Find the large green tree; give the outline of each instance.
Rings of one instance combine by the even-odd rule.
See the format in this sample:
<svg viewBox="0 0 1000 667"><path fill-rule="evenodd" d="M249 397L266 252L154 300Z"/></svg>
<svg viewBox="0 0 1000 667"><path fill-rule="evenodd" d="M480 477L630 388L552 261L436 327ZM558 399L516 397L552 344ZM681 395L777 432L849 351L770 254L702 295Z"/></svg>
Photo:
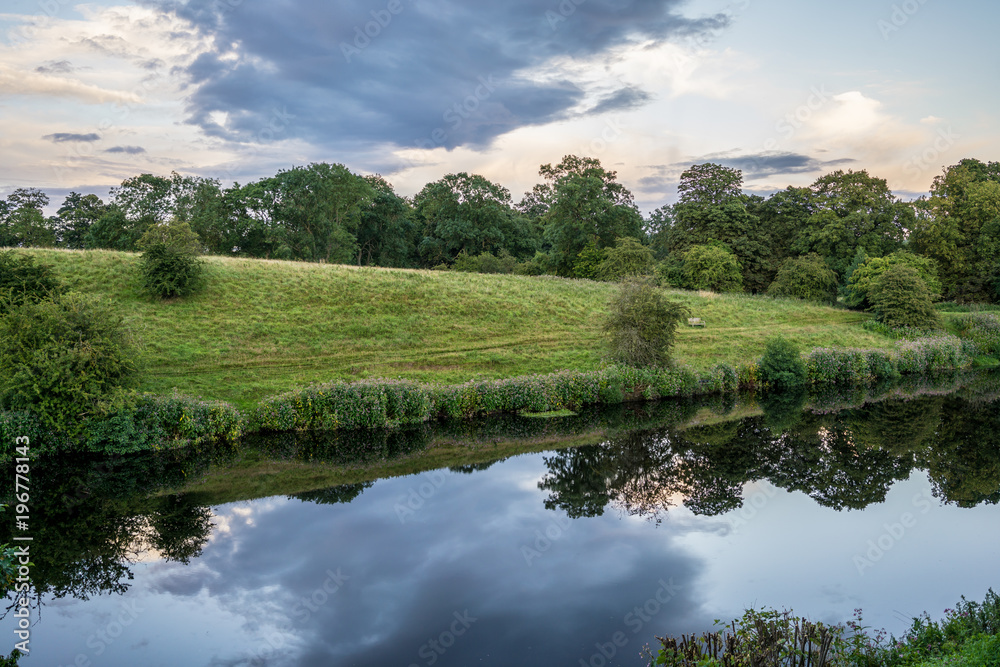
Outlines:
<svg viewBox="0 0 1000 667"><path fill-rule="evenodd" d="M61 245L73 249L82 249L86 247L87 238L91 228L105 214L105 206L102 200L94 194L82 195L76 192L70 192L57 212L57 232Z"/></svg>
<svg viewBox="0 0 1000 667"><path fill-rule="evenodd" d="M537 249L539 240L532 224L513 207L510 192L505 188L479 175L462 172L448 175L437 181L427 184L414 198L415 211L422 230L419 252L425 264L430 266L452 261L462 252L471 256L488 252L498 255L503 249L516 257L532 257Z"/></svg>
<svg viewBox="0 0 1000 667"><path fill-rule="evenodd" d="M678 188L679 199L670 212L662 210L652 217L661 227L660 233L665 235L665 239L659 243L669 256L680 257L693 247L719 241L729 247L738 260L741 268L743 288L753 292L764 291L770 283L777 269L772 263L772 239L762 226L759 219L748 210L748 201L753 201L742 193L742 171L717 164L708 163L694 166L683 172Z"/></svg>
<svg viewBox="0 0 1000 667"><path fill-rule="evenodd" d="M579 255L589 243L594 242L598 249L613 247L617 239L623 237L642 238L643 221L630 191L617 181L617 172L605 170L598 159L568 155L557 165L546 164L541 166L539 172L550 187L550 198L547 209L540 219L543 226L545 239L551 246L553 265L560 276L575 276L574 267ZM547 192L543 187L539 192Z"/></svg>
<svg viewBox="0 0 1000 667"><path fill-rule="evenodd" d="M919 214L914 224L912 244L915 251L936 260L940 268L940 277L946 298L963 301L1000 300L1000 162L985 163L974 159L965 159L948 168L934 180L930 197L918 203Z"/></svg>
<svg viewBox="0 0 1000 667"><path fill-rule="evenodd" d="M796 254L815 252L824 258L843 281L859 247L863 249L871 256L884 256L902 248L908 232L913 226L915 218L913 206L895 197L889 189L886 180L870 176L867 171L846 171L839 170L815 180L810 188L809 215L792 245L792 251Z"/></svg>
<svg viewBox="0 0 1000 667"><path fill-rule="evenodd" d="M35 188L16 188L4 201L0 199L0 247L48 247L55 244L56 238L51 221L46 219L43 212L44 208L49 202L48 196L43 192Z"/></svg>
<svg viewBox="0 0 1000 667"><path fill-rule="evenodd" d="M395 193L391 184L379 175L371 175L364 178L374 190L374 195L368 204L361 209L357 234L357 265L370 265L388 267L411 267L416 265L415 240L417 228L413 218L413 210L408 201Z"/></svg>

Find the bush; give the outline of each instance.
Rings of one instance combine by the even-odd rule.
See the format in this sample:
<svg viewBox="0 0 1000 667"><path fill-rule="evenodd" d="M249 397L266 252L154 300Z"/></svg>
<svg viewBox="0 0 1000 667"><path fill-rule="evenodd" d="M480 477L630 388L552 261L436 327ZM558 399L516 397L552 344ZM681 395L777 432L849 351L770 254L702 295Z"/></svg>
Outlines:
<svg viewBox="0 0 1000 667"><path fill-rule="evenodd" d="M670 287L683 289L687 289L687 279L684 272L684 262L682 257L675 253L671 253L661 262L657 265L655 270L659 285L666 287Z"/></svg>
<svg viewBox="0 0 1000 667"><path fill-rule="evenodd" d="M24 304L8 312L0 323L0 407L13 410L28 410L39 415L48 426L71 431L78 429L80 419L95 412L101 404L118 391L134 384L138 375L135 340L122 319L109 305L78 295L66 295L55 300Z"/></svg>
<svg viewBox="0 0 1000 667"><path fill-rule="evenodd" d="M33 256L3 250L0 254L0 313L29 301L34 302L59 295L64 289L53 273L50 265L36 264Z"/></svg>
<svg viewBox="0 0 1000 667"><path fill-rule="evenodd" d="M629 237L623 237L616 240L616 247L604 250L605 258L598 266L596 272L599 279L606 281L618 281L624 278L653 275L655 268L653 253L648 247L642 245L637 239Z"/></svg>
<svg viewBox="0 0 1000 667"><path fill-rule="evenodd" d="M163 244L175 250L198 256L202 251L202 244L200 238L187 222L180 222L173 220L166 223L154 225L148 228L141 238L137 241L136 246L139 250L146 250L156 245Z"/></svg>
<svg viewBox="0 0 1000 667"><path fill-rule="evenodd" d="M665 366L669 363L671 350L675 340L677 326L690 313L685 306L667 300L660 291L647 281L634 280L623 283L617 295L612 302L604 328L610 339L610 355L613 360L632 366Z"/></svg>
<svg viewBox="0 0 1000 667"><path fill-rule="evenodd" d="M836 303L838 283L837 275L818 254L811 254L785 261L768 289L768 295L775 297L789 297L825 303Z"/></svg>
<svg viewBox="0 0 1000 667"><path fill-rule="evenodd" d="M717 241L706 245L696 245L684 253L684 274L688 289L707 290L718 292L742 292L743 282L742 269L737 258L727 246Z"/></svg>
<svg viewBox="0 0 1000 667"><path fill-rule="evenodd" d="M806 380L806 367L797 348L787 339L780 337L773 337L767 340L765 351L760 363L759 370L761 380L771 387L780 389L803 385Z"/></svg>
<svg viewBox="0 0 1000 667"><path fill-rule="evenodd" d="M198 236L186 222L171 221L167 223L150 227L136 244L139 249L144 250L141 260L141 272L144 289L153 297L165 299L190 295L200 287L204 267L198 256L201 250L201 243Z"/></svg>
<svg viewBox="0 0 1000 667"><path fill-rule="evenodd" d="M573 264L573 277L584 279L596 280L600 280L599 268L606 257L606 249L599 247L596 240L590 240L577 256Z"/></svg>
<svg viewBox="0 0 1000 667"><path fill-rule="evenodd" d="M980 353L1000 358L1000 317L994 313L973 313L956 318L955 322L959 335L963 338L973 341Z"/></svg>
<svg viewBox="0 0 1000 667"><path fill-rule="evenodd" d="M898 264L891 267L873 281L868 297L872 304L871 309L877 321L892 328L934 329L941 327L941 318L933 306L930 290L916 270L906 265Z"/></svg>
<svg viewBox="0 0 1000 667"><path fill-rule="evenodd" d="M932 302L940 298L941 286L937 273L936 263L931 259L900 251L885 257L876 257L868 258L849 276L845 291L845 303L852 308L867 309L871 307L870 292L876 280L892 267L902 265L911 267L918 273L928 287Z"/></svg>
<svg viewBox="0 0 1000 667"><path fill-rule="evenodd" d="M165 299L190 295L202 285L203 263L197 256L162 243L153 243L141 256L141 271L144 289L152 296Z"/></svg>

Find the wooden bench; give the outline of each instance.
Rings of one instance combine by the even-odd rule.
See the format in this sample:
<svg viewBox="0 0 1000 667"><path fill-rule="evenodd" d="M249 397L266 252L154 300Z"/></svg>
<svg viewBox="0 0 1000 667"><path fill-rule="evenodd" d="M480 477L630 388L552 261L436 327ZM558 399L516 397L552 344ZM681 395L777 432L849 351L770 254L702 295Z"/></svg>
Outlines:
<svg viewBox="0 0 1000 667"><path fill-rule="evenodd" d="M707 323L700 318L688 318L687 322L689 326L694 327L705 327Z"/></svg>

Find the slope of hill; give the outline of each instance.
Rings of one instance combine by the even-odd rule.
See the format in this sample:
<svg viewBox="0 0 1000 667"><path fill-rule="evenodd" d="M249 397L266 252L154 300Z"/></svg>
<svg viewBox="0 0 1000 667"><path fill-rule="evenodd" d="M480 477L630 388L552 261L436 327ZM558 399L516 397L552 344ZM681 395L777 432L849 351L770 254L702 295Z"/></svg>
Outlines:
<svg viewBox="0 0 1000 667"><path fill-rule="evenodd" d="M148 299L138 287L138 255L132 253L30 249L38 260L51 265L72 289L112 299L141 334L146 365L142 390L167 394L174 388L183 393L248 406L266 396L313 382L371 377L403 377L417 380L456 383L476 377L495 378L571 369L590 370L600 366L604 352L600 322L615 288L612 284L554 278L370 268L267 260L206 257L207 288L190 298L164 302ZM681 301L708 323L707 329L682 327L675 356L678 361L701 369L723 361L734 363L759 357L768 335L784 334L804 350L818 346L891 347L894 342L861 329L864 314L799 302L751 296L669 291L670 298Z"/></svg>

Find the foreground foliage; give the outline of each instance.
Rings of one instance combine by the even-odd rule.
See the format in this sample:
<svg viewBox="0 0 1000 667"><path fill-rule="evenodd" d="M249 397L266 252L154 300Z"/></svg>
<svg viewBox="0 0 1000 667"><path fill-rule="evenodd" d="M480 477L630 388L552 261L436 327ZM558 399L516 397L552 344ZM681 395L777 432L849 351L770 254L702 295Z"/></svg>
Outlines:
<svg viewBox="0 0 1000 667"><path fill-rule="evenodd" d="M662 646L655 656L647 649L650 665L668 665L674 667L735 667L745 665L760 667L822 667L838 665L857 667L898 667L944 665L956 665L972 667L994 667L1000 663L1000 598L990 588L983 603L971 602L962 597L955 609L946 609L943 620L934 621L926 614L913 619L911 628L901 637L888 637L883 630L869 634L869 628L862 625L861 610L856 610L854 620L831 626L811 622L788 611L750 610L721 631L675 638L658 638Z"/></svg>
<svg viewBox="0 0 1000 667"><path fill-rule="evenodd" d="M77 294L71 294L57 299L26 303L6 314L0 321L0 406L9 410L29 410L38 415L46 425L64 430L75 430L82 419L100 409L101 403L112 399L116 392L134 386L139 378L134 336L113 307L101 301Z"/></svg>

